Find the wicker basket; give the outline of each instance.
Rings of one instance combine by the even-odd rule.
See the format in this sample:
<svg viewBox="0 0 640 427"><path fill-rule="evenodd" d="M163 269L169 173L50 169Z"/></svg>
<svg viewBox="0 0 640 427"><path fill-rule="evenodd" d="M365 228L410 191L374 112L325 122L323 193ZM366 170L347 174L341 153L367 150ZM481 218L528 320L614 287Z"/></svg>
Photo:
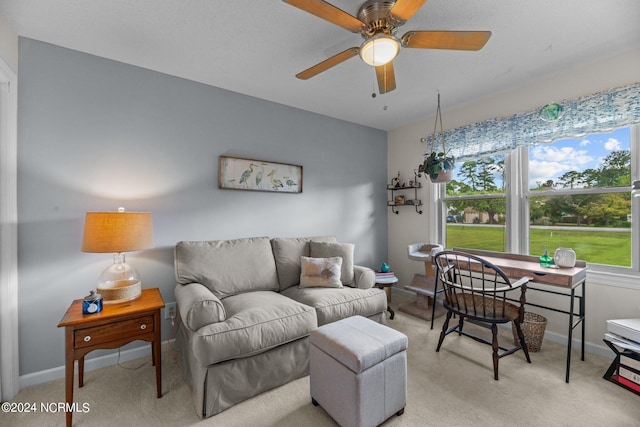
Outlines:
<svg viewBox="0 0 640 427"><path fill-rule="evenodd" d="M544 336L545 329L547 324L547 318L535 313L525 312L524 315L524 320L521 326L529 352L536 352L540 351ZM518 345L519 341L516 330L514 325L512 323L512 330L514 341L514 345Z"/></svg>

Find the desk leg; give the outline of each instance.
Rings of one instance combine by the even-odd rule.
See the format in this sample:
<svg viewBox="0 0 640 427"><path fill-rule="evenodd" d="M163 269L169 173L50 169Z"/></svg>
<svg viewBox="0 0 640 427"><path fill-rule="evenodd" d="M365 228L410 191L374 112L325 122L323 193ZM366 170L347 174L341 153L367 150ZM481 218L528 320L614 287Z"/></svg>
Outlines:
<svg viewBox="0 0 640 427"><path fill-rule="evenodd" d="M161 374L161 334L160 313L159 309L154 316L154 328L155 334L154 341L152 344L152 354L153 362L155 363L156 373L157 397L162 398Z"/></svg>
<svg viewBox="0 0 640 427"><path fill-rule="evenodd" d="M83 387L84 383L84 356L78 359L79 376L78 380L79 388Z"/></svg>
<svg viewBox="0 0 640 427"><path fill-rule="evenodd" d="M566 383L569 383L572 345L572 333L575 326L574 323L575 293L575 288L572 288L569 314L569 325L568 338L567 351L566 374ZM585 309L586 305L585 301L586 281L585 279L581 285L581 295L579 303L579 321L581 324L581 360L585 361L585 336L586 318Z"/></svg>
<svg viewBox="0 0 640 427"><path fill-rule="evenodd" d="M65 340L66 344L65 355L65 395L67 406L71 407L73 402L74 370L73 328L71 327L65 327ZM65 414L66 418L66 426L71 427L72 423L72 412L68 410Z"/></svg>
<svg viewBox="0 0 640 427"><path fill-rule="evenodd" d="M157 397L160 398L162 397L161 374L161 359L160 342L159 338L155 340L153 344L155 352L155 358L154 356L155 362L156 376L157 392Z"/></svg>
<svg viewBox="0 0 640 427"><path fill-rule="evenodd" d="M566 372L566 377L565 379L566 383L569 383L570 373L570 369L572 346L572 334L574 325L573 324L574 310L575 288L572 288L570 296L569 322L568 338L567 349Z"/></svg>
<svg viewBox="0 0 640 427"><path fill-rule="evenodd" d="M586 278L582 284L582 297L580 301L580 315L582 320L581 341L581 360L584 361L585 359L585 340L586 308L585 310L586 305L585 301L586 295L585 297L586 287Z"/></svg>

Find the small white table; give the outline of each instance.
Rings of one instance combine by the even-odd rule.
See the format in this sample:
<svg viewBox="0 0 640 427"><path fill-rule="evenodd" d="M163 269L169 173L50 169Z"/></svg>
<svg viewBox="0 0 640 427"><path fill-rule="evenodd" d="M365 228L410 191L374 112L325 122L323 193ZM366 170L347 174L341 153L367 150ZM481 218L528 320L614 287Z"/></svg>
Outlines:
<svg viewBox="0 0 640 427"><path fill-rule="evenodd" d="M390 319L393 320L395 315L394 311L390 308L391 296L391 288L394 284L398 282L397 277L393 276L384 276L382 277L376 277L375 282L375 286L385 291L387 299L387 310L390 314Z"/></svg>

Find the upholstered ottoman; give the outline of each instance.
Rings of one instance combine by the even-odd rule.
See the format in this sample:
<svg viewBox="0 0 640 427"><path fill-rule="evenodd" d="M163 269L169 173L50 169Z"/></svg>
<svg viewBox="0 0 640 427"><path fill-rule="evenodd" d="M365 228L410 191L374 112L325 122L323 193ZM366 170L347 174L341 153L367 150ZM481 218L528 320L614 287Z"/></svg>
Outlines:
<svg viewBox="0 0 640 427"><path fill-rule="evenodd" d="M401 415L406 404L406 352L408 341L404 334L361 316L354 316L321 326L310 333L310 392L314 405L321 405L331 417L343 427L354 427L377 426L394 414Z"/></svg>

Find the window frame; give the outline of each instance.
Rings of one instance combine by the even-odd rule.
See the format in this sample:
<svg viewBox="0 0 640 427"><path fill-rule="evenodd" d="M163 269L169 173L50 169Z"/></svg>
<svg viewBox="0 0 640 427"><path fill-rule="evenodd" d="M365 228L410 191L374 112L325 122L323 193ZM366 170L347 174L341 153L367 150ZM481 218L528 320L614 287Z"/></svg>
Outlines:
<svg viewBox="0 0 640 427"><path fill-rule="evenodd" d="M505 169L504 173L505 187L504 195L500 193L488 195L458 196L446 196L446 183L437 184L434 193L436 205L435 220L437 231L437 241L446 242L446 203L453 200L477 199L502 197L506 197L506 237L505 248L506 252L522 254L528 254L530 237L529 202L531 197L548 196L557 196L565 194L593 194L630 192L630 187L602 187L586 189L529 190L529 146L520 146L504 154L505 160ZM591 263L587 264L591 273L614 274L620 278L629 277L634 279L628 283L637 282L637 277L640 277L640 194L636 194L632 199L631 204L632 219L631 224L631 267ZM640 124L630 125L631 181L640 180ZM631 287L639 287L636 283Z"/></svg>

